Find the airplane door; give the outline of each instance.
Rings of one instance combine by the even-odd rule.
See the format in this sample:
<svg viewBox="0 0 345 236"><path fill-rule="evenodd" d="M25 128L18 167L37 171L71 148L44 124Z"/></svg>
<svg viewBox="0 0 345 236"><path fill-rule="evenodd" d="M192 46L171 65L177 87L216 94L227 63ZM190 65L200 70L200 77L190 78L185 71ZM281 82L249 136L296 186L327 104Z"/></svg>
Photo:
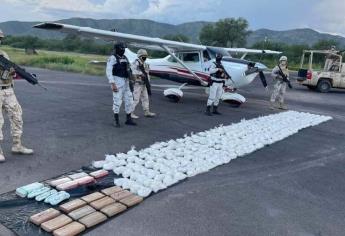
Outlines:
<svg viewBox="0 0 345 236"><path fill-rule="evenodd" d="M182 52L184 53L179 53L180 58L191 70L200 72L203 71L202 65L201 56L200 52Z"/></svg>

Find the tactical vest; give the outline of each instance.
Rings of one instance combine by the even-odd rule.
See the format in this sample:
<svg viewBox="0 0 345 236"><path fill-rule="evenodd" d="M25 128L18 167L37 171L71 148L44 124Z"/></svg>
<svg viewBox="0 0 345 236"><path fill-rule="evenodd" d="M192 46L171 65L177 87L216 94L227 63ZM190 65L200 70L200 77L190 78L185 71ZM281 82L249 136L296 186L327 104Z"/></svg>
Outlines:
<svg viewBox="0 0 345 236"><path fill-rule="evenodd" d="M218 70L216 73L211 74L211 77L214 77L220 79L224 79L225 77L225 76L224 72L222 72ZM215 63L217 69L222 69L221 63L214 62L214 65Z"/></svg>
<svg viewBox="0 0 345 236"><path fill-rule="evenodd" d="M6 70L6 69L1 67L1 64L0 66L0 86L11 86L13 83L13 77L14 76L10 75L10 71ZM4 56L7 59L9 59L7 54L4 51L0 50L0 56Z"/></svg>
<svg viewBox="0 0 345 236"><path fill-rule="evenodd" d="M117 63L113 65L113 69L112 72L113 76L115 76L125 78L129 78L129 65L127 57L124 56L120 57L118 55L114 55L116 59Z"/></svg>

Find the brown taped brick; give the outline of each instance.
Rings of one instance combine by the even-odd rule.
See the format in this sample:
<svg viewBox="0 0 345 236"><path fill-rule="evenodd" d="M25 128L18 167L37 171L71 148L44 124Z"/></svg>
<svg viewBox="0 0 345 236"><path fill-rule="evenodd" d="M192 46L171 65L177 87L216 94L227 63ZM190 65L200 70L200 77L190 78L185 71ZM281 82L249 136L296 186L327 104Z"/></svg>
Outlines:
<svg viewBox="0 0 345 236"><path fill-rule="evenodd" d="M105 197L105 195L99 192L95 192L95 193L90 194L83 197L81 199L89 203L93 201L95 201L101 198Z"/></svg>
<svg viewBox="0 0 345 236"><path fill-rule="evenodd" d="M86 176L78 179L75 180L77 181L79 185L84 185L92 183L96 182L94 181L96 180L92 177L90 176Z"/></svg>
<svg viewBox="0 0 345 236"><path fill-rule="evenodd" d="M90 228L107 220L107 216L103 214L100 212L95 212L91 214L84 217L80 219L79 218L79 222L86 226L88 228Z"/></svg>
<svg viewBox="0 0 345 236"><path fill-rule="evenodd" d="M78 182L77 180L73 180L59 185L57 187L56 185L56 189L61 190L59 191L64 191L76 188L78 187Z"/></svg>
<svg viewBox="0 0 345 236"><path fill-rule="evenodd" d="M53 186L54 187L59 186L57 185L63 184L67 182L70 182L71 180L71 179L67 177L63 177L58 179L50 181L49 180L49 185Z"/></svg>
<svg viewBox="0 0 345 236"><path fill-rule="evenodd" d="M106 176L110 173L106 170L102 170L104 169L100 170L90 173L90 177L91 176L95 178L101 178Z"/></svg>
<svg viewBox="0 0 345 236"><path fill-rule="evenodd" d="M68 215L74 219L74 220L78 220L79 219L96 211L95 209L90 206L86 205L88 206L85 206L81 208L75 210L69 213Z"/></svg>
<svg viewBox="0 0 345 236"><path fill-rule="evenodd" d="M30 222L34 223L36 225L40 225L44 222L48 221L54 218L55 218L61 214L59 211L53 208L51 208L44 211L34 215L30 217Z"/></svg>
<svg viewBox="0 0 345 236"><path fill-rule="evenodd" d="M59 209L66 213L70 213L72 211L82 207L86 205L87 203L84 201L80 199L77 199L70 201L64 204L60 205Z"/></svg>
<svg viewBox="0 0 345 236"><path fill-rule="evenodd" d="M114 186L112 187L101 190L102 193L109 196L113 194L124 190L122 188L117 186Z"/></svg>
<svg viewBox="0 0 345 236"><path fill-rule="evenodd" d="M53 232L53 235L56 236L74 236L79 234L85 230L86 229L84 225L77 222L73 222L69 224L64 226L64 227L58 229Z"/></svg>
<svg viewBox="0 0 345 236"><path fill-rule="evenodd" d="M118 192L111 195L111 196L114 200L118 201L122 199L131 195L132 195L132 193L126 190L124 190L119 192Z"/></svg>
<svg viewBox="0 0 345 236"><path fill-rule="evenodd" d="M128 207L130 207L138 204L143 201L143 198L133 194L133 195L127 197L120 200L120 204L121 203L127 206Z"/></svg>
<svg viewBox="0 0 345 236"><path fill-rule="evenodd" d="M98 200L94 201L90 203L89 204L94 208L98 210L99 210L104 207L113 203L115 203L115 200L112 198L107 196L107 197L102 198Z"/></svg>
<svg viewBox="0 0 345 236"><path fill-rule="evenodd" d="M41 228L48 232L51 232L68 224L72 222L72 219L69 217L63 214L61 215L60 215L55 218L45 222L41 224Z"/></svg>
<svg viewBox="0 0 345 236"><path fill-rule="evenodd" d="M114 203L112 204L107 206L101 209L100 211L105 214L109 217L115 216L116 215L126 210L127 208L126 206L120 203Z"/></svg>
<svg viewBox="0 0 345 236"><path fill-rule="evenodd" d="M84 172L79 172L81 173L77 173L70 175L68 175L68 177L74 180L87 176L88 176L88 174Z"/></svg>

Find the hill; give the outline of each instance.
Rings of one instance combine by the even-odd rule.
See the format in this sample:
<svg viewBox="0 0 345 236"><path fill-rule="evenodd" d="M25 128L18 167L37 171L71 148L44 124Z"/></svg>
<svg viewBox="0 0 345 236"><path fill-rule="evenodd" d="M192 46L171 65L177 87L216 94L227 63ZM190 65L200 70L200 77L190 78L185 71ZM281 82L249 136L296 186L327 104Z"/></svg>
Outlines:
<svg viewBox="0 0 345 236"><path fill-rule="evenodd" d="M73 18L57 21L62 23L97 28L107 30L115 29L121 32L156 37L162 37L170 34L183 34L189 37L193 43L199 43L198 36L200 31L205 24L213 23L200 21L196 22L192 22L176 25L161 23L149 20L131 19L108 19L98 20L87 18ZM304 29L297 29L282 31L277 31L266 29L261 29L253 31L249 36L247 40L249 46L253 45L255 42L262 41L267 37L270 41L287 43L288 44L306 44L311 45L321 40L333 40L337 42L342 46L345 47L345 37L322 33L306 28ZM50 32L32 28L32 26L40 22L31 22L10 21L6 22L0 23L0 27L6 35L20 36L27 35L36 36L42 38L64 38L62 34L55 32Z"/></svg>

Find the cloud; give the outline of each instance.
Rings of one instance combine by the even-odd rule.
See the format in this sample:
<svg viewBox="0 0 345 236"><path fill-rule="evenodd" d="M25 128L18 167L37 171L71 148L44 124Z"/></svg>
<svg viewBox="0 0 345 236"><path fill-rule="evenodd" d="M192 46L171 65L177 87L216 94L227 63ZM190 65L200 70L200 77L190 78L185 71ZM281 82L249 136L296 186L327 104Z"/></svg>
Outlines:
<svg viewBox="0 0 345 236"><path fill-rule="evenodd" d="M341 34L345 35L345 1L333 0L320 0L318 4L317 3L313 9L314 21L309 24L312 28L317 28L321 31Z"/></svg>

